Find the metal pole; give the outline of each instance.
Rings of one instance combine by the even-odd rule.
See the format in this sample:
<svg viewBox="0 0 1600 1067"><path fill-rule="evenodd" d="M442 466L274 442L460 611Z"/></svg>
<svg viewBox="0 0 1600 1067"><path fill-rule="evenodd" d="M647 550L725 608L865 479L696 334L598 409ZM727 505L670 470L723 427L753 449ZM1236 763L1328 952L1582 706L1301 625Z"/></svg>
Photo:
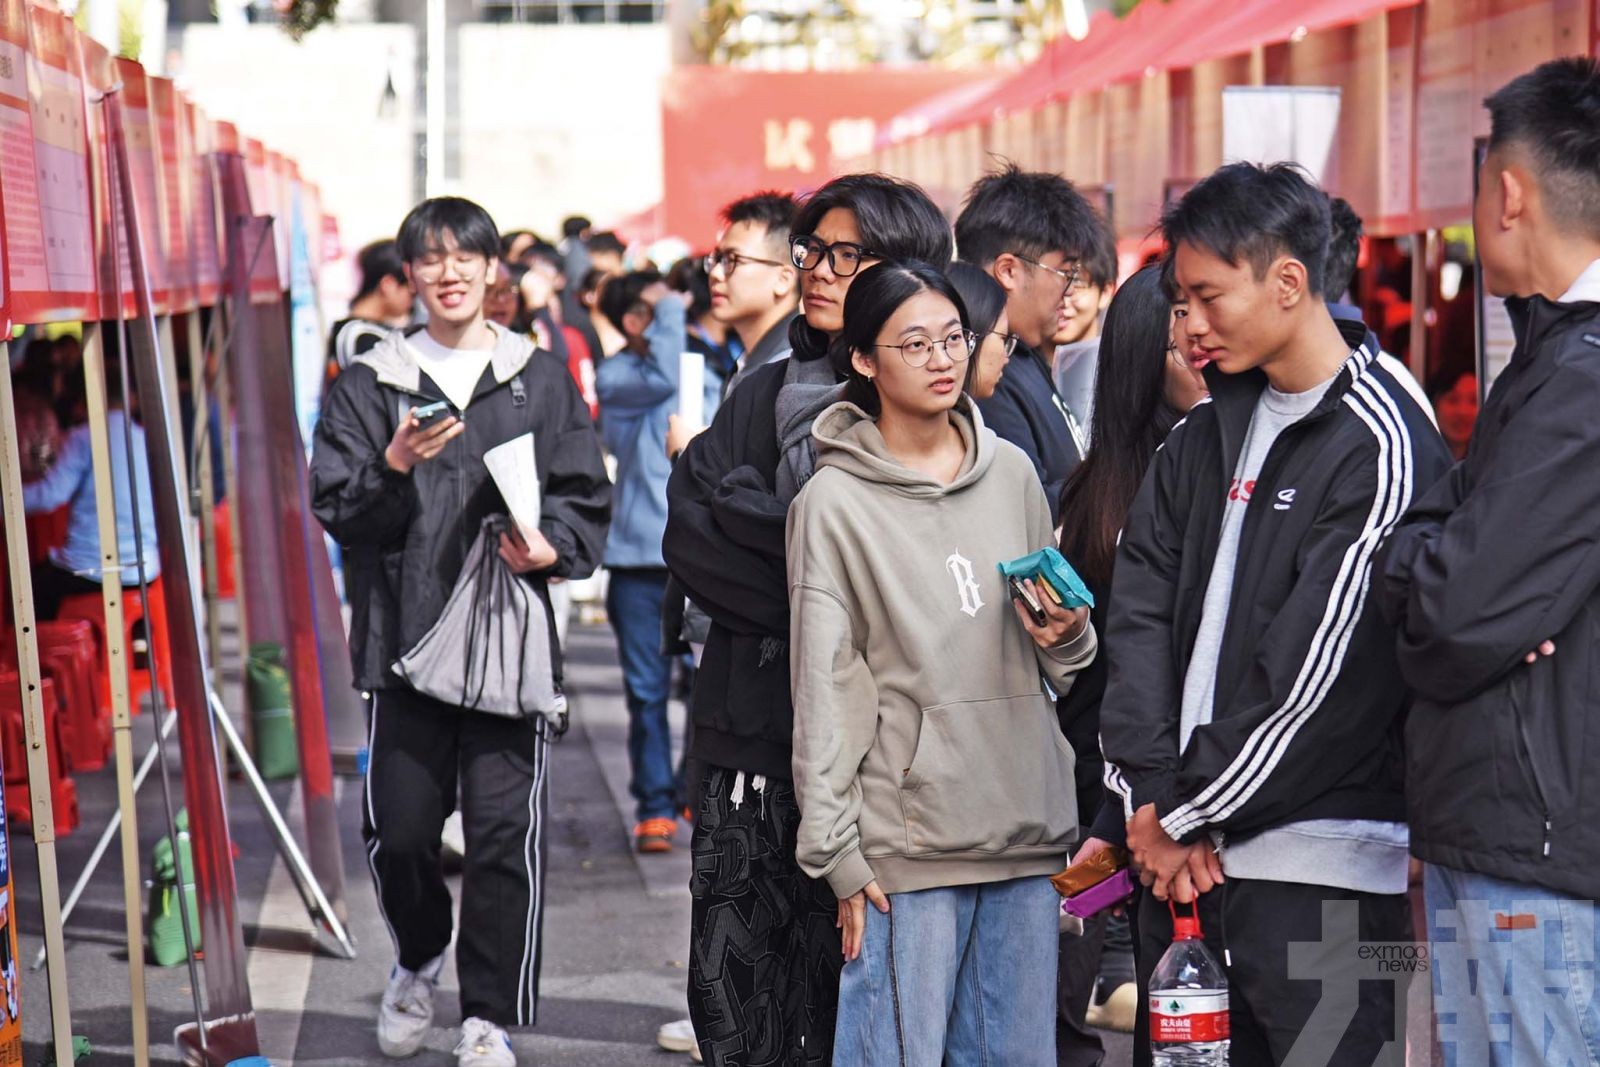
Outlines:
<svg viewBox="0 0 1600 1067"><path fill-rule="evenodd" d="M128 947L134 1057L137 1067L149 1064L148 1023L145 986L139 848L135 799L139 778L132 773L132 738L126 634L122 604L123 590L108 425L102 336L99 324L89 323L84 330L83 359L101 555L107 665L109 677L118 801L118 807L84 873L92 873L118 825L122 828L121 852ZM63 927L88 881L84 876L71 892L60 917Z"/></svg>
<svg viewBox="0 0 1600 1067"><path fill-rule="evenodd" d="M34 608L12 384L8 370L0 375L0 489L13 603L33 825L33 834L38 861L44 943L52 961L47 975L53 1039L58 1050L73 1048L61 918L61 907L52 805L53 797ZM9 366L9 344L0 342L0 361Z"/></svg>
<svg viewBox="0 0 1600 1067"><path fill-rule="evenodd" d="M426 15L426 131L425 190L428 198L442 195L445 178L446 81L446 0L427 0Z"/></svg>
<svg viewBox="0 0 1600 1067"><path fill-rule="evenodd" d="M347 958L355 959L356 951L353 941L322 889L254 765L243 749L242 740L226 715L220 698L212 691L210 701L227 746L235 752L245 777L278 839L280 851L296 878L298 888L312 918L322 923L339 944Z"/></svg>
<svg viewBox="0 0 1600 1067"><path fill-rule="evenodd" d="M154 620L150 610L149 586L139 502L141 498L131 417L132 370L128 352L129 335L120 316L116 321L118 355L124 413L123 430L129 496L135 517L133 525L139 596L143 607L149 651L146 657L151 696L158 713L168 709L154 644ZM185 944L192 1002L195 1013L200 1050L207 1048L205 1017L189 911L183 888L192 882L184 867L165 745L157 744L156 748L179 895L179 918ZM125 165L126 153L109 152L107 166L130 216L116 218L117 196L111 196L112 263L120 263L122 238L130 235L129 259L131 271L136 274L143 270L142 251L138 245L136 224L132 215L135 191ZM107 124L115 144L122 136L119 101L109 93L105 97ZM166 397L158 399L158 406L165 407Z"/></svg>

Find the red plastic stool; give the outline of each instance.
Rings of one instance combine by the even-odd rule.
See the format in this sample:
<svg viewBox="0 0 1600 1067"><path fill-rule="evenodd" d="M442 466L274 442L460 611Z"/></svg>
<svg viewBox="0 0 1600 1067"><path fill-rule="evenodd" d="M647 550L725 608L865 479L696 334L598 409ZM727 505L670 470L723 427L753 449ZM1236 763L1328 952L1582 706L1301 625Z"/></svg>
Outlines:
<svg viewBox="0 0 1600 1067"><path fill-rule="evenodd" d="M235 598L237 588L234 561L231 516L228 502L224 500L216 505L213 511L213 527L217 561L217 574L218 594L221 598L230 599Z"/></svg>
<svg viewBox="0 0 1600 1067"><path fill-rule="evenodd" d="M100 686L106 683L105 655L92 624L82 620L70 619L41 622L38 628L41 670L54 681L61 696L61 736L63 757L69 769L91 771L103 768L110 753L112 741L112 726L109 710L108 691L103 695ZM14 660L14 641L11 648Z"/></svg>
<svg viewBox="0 0 1600 1067"><path fill-rule="evenodd" d="M5 803L7 817L13 827L29 833L32 827L31 791L27 778L26 742L19 674L0 674L0 758L4 759ZM54 681L46 677L42 682L41 691L46 717L46 745L51 783L53 818L58 836L66 836L78 827L80 819L75 782L67 775L62 764L60 738L58 734L60 718Z"/></svg>
<svg viewBox="0 0 1600 1067"><path fill-rule="evenodd" d="M159 671L163 692L172 700L172 663L162 582L159 576L148 585L150 618L147 627L149 653L145 658ZM134 716L142 712L142 699L150 690L149 672L143 667L135 668L133 650L134 624L144 617L137 586L124 586L122 608L125 628L126 652L128 658L130 711ZM72 594L62 601L58 619L81 619L93 623L98 633L104 631L104 605L100 593Z"/></svg>

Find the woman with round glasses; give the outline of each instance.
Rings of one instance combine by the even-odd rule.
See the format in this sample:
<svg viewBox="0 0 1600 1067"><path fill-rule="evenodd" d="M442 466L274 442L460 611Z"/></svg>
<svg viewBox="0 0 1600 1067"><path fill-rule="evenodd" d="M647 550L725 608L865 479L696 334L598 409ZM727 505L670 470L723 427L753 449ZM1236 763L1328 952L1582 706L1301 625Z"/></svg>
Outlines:
<svg viewBox="0 0 1600 1067"><path fill-rule="evenodd" d="M913 257L948 265L954 247L949 223L917 186L884 175L856 174L832 180L807 199L791 227L805 305L790 331L792 353L754 370L728 395L709 428L690 443L676 463L668 488L669 514L663 547L666 561L693 600L711 614L712 624L696 680L690 757L704 766L694 827L689 1012L707 1064L776 1065L830 1065L841 961L836 899L826 883L806 876L794 860L794 834L799 821L791 772L793 712L789 673L790 625L784 530L789 506L813 469L812 421L838 398L841 376L826 357L830 341L842 332L845 295L884 259Z"/></svg>
<svg viewBox="0 0 1600 1067"><path fill-rule="evenodd" d="M1040 686L1041 672L1060 693L1095 655L1096 639L1085 610L1069 611L1031 581L1025 589L1042 607L1039 622L1013 603L996 565L1048 546L1053 536L1049 508L1030 460L987 428L962 387L977 344L960 297L946 275L924 263L886 263L867 272L849 290L832 362L847 378L845 398L816 419L817 469L790 512L788 536L795 729L793 769L801 816L795 847L803 870L826 881L836 896L845 957L832 1062L838 1066L999 1062L1010 1067L1053 1067L1058 898L1048 878L1064 867L1077 827L1072 751Z"/></svg>

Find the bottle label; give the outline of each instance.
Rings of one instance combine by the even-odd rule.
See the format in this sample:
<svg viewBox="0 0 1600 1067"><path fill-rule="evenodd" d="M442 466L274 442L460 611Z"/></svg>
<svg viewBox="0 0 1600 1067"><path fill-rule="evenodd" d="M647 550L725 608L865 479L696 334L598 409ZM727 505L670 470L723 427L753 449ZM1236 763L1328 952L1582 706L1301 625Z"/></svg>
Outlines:
<svg viewBox="0 0 1600 1067"><path fill-rule="evenodd" d="M1230 1036L1229 1000L1227 990L1207 990L1178 989L1152 991L1149 996L1150 1036L1153 1043L1225 1042Z"/></svg>

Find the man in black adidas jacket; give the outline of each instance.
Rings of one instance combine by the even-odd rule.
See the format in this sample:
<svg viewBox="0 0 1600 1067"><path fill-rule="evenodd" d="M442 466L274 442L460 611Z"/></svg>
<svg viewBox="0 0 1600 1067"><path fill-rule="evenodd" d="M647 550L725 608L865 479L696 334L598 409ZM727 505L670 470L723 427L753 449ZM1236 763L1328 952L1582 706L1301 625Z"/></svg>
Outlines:
<svg viewBox="0 0 1600 1067"><path fill-rule="evenodd" d="M1186 330L1213 392L1174 431L1155 458L1126 524L1116 565L1107 640L1111 675L1100 715L1108 784L1124 798L1129 847L1153 891L1140 908L1142 986L1173 935L1165 899L1198 900L1203 929L1230 980L1233 1063L1281 1064L1297 1041L1305 1062L1370 1067L1385 1042L1396 1040L1393 985L1369 982L1351 1011L1314 1015L1333 972L1299 973L1289 963L1290 942L1322 942L1327 963L1349 975L1358 966L1356 941L1398 941L1408 937L1407 868L1399 733L1407 698L1397 668L1393 635L1368 594L1373 555L1414 495L1446 472L1449 453L1422 411L1377 358L1362 324L1335 325L1323 301L1323 271L1330 224L1326 196L1290 165L1233 164L1200 183L1163 220ZM1151 1026L1140 1019L1141 1059Z"/></svg>
<svg viewBox="0 0 1600 1067"><path fill-rule="evenodd" d="M1426 862L1425 885L1438 1011L1454 1018L1439 1040L1459 1063L1486 1063L1510 1033L1510 1063L1600 1063L1600 1002L1594 999L1595 962L1600 953L1593 902L1600 894L1600 552L1600 61L1565 58L1518 78L1487 100L1493 127L1474 218L1485 287L1508 301L1518 347L1488 397L1464 461L1408 514L1380 556L1380 592L1400 631L1400 667L1418 698L1407 725L1407 794L1413 853ZM1464 996L1467 961L1493 976Z"/></svg>

